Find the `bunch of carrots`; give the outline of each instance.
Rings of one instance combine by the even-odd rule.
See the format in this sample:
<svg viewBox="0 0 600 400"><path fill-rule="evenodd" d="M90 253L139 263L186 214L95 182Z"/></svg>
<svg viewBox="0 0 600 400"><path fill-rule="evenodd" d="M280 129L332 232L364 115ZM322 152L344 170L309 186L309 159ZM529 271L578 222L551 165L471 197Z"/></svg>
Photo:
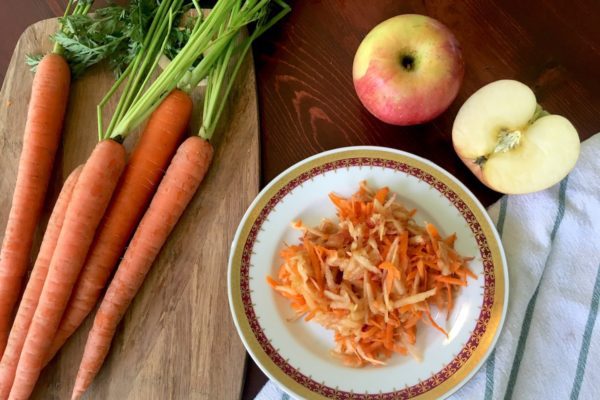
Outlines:
<svg viewBox="0 0 600 400"><path fill-rule="evenodd" d="M382 365L394 353L421 358L415 347L418 323L422 321L447 335L431 315L430 304L435 305L449 316L453 308L456 288L467 285L467 277L477 278L467 265L470 258L461 256L454 248L455 233L443 239L434 225L430 223L420 226L413 218L416 211L406 209L386 187L373 191L362 181L360 189L348 200L332 193L329 197L337 209L338 224L326 219L316 228L307 227L299 220L292 225L303 232L301 243L284 247L280 254L283 260L276 279L267 276L267 282L281 295L289 300L297 319L303 316L306 321L312 320L334 331L336 346L332 353L349 366Z"/></svg>
<svg viewBox="0 0 600 400"><path fill-rule="evenodd" d="M0 365L0 399L25 399L29 397L42 370L94 308L108 285L89 334L73 391L73 399L79 398L85 392L102 366L120 322L143 282L153 262L201 183L211 163L213 148L210 143L236 76L254 40L290 10L282 0L219 0L206 18L196 18L187 41L152 83L151 79L165 51L171 30L187 5L183 0L163 0L158 2L137 53L98 106L98 143L85 163L74 170L65 182L53 210L31 275L13 321L13 307L17 303L21 281L27 269L33 235L39 216L53 161L50 155L43 165L32 152L51 153L43 140L52 133L53 153L60 139L61 121L66 109L69 72L67 63L63 61L62 81L52 71L46 72L45 57L38 66L33 91L38 91L43 79L44 99L57 98L62 101L61 109L49 116L32 95L15 194L0 258L0 335L0 345L3 350ZM204 101L203 123L199 133L184 139L192 112L191 91L204 80L208 81ZM146 125L137 145L128 158L122 141L145 121ZM105 104L119 91L121 96L105 130L103 121ZM77 12L88 12L90 1L75 5ZM240 36L240 30L252 23L254 29L249 36ZM198 16L204 15L196 1L191 2ZM273 17L270 9L277 5L282 9ZM55 125L47 125L52 116Z"/></svg>

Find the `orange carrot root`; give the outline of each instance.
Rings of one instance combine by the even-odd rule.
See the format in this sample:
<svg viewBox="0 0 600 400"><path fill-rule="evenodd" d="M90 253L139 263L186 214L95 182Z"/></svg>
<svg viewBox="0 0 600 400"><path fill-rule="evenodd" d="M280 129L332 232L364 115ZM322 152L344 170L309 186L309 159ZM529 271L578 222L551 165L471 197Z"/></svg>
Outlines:
<svg viewBox="0 0 600 400"><path fill-rule="evenodd" d="M94 233L104 213L125 165L125 151L123 145L111 140L106 140L98 143L83 168L73 191L72 197L66 212L64 222L50 264L45 282L21 353L9 399L27 399L33 390L66 306L73 287L93 239Z"/></svg>
<svg viewBox="0 0 600 400"><path fill-rule="evenodd" d="M85 264L82 270L50 350L46 363L50 361L66 341L76 330L96 305L106 284L143 214L184 134L190 119L192 110L192 100L184 91L173 90L152 114L132 154L105 215L100 225Z"/></svg>
<svg viewBox="0 0 600 400"><path fill-rule="evenodd" d="M77 376L72 398L77 399L86 391L103 364L118 325L143 282L153 262L205 176L212 158L212 145L198 137L189 137L179 148L158 188L129 245L96 315L93 326L89 334Z"/></svg>
<svg viewBox="0 0 600 400"><path fill-rule="evenodd" d="M70 83L70 72L68 64L62 56L48 53L39 64L33 82L24 135L22 151L19 162L16 184L0 254L0 356L3 354L11 324L13 310L19 296L23 278L28 268L33 238L40 216L62 130L63 121L67 105Z"/></svg>
<svg viewBox="0 0 600 400"><path fill-rule="evenodd" d="M78 166L67 178L56 202L48 223L37 258L17 313L7 344L4 354L0 363L0 399L7 398L11 389L21 351L47 275L48 269L64 220L66 210L71 198L74 187L82 170L82 166Z"/></svg>

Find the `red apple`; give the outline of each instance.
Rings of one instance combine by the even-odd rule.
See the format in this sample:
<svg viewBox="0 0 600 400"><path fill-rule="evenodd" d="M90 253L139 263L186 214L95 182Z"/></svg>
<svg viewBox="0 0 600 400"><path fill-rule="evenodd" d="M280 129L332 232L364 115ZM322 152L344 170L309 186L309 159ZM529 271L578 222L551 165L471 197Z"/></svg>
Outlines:
<svg viewBox="0 0 600 400"><path fill-rule="evenodd" d="M411 125L423 123L431 120L446 110L455 98L461 85L464 74L464 65L459 44L448 28L438 21L427 16L412 14L406 14L391 18L379 24L369 32L360 45L355 55L353 67L353 78L356 91L362 103L371 113L384 122L396 125Z"/></svg>

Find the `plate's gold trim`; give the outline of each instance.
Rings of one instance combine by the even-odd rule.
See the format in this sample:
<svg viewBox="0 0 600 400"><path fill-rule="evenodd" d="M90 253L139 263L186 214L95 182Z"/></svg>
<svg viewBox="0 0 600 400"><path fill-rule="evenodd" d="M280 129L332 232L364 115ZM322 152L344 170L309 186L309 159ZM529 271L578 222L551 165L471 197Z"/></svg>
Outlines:
<svg viewBox="0 0 600 400"><path fill-rule="evenodd" d="M241 279L242 253L251 229L262 210L278 191L299 176L321 165L336 161L353 158L374 158L403 163L421 169L449 187L467 205L479 224L487 240L494 268L493 301L490 311L490 318L484 334L480 338L479 345L473 351L469 358L460 363L460 367L449 378L430 390L414 398L419 399L437 399L453 391L480 366L500 332L506 305L505 298L507 294L506 279L507 271L503 254L495 229L486 216L485 211L472 195L460 185L448 174L440 168L414 157L407 153L398 153L394 150L387 151L382 149L355 149L351 148L318 156L291 169L277 178L265 192L261 193L240 228L230 262L230 291L231 307L241 336L252 356L265 372L296 395L311 399L326 399L326 397L308 389L283 372L264 351L254 334L245 313L240 287Z"/></svg>

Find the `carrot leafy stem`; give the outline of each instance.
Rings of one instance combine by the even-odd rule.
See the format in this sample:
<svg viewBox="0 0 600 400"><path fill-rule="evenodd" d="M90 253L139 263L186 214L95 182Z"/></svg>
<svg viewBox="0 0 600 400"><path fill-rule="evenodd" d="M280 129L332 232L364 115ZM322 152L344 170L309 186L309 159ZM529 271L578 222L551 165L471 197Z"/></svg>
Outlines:
<svg viewBox="0 0 600 400"><path fill-rule="evenodd" d="M76 3L71 0L66 13L59 19L60 29L50 37L55 44L55 52L60 52L69 63L74 76L80 76L88 67L105 60L118 78L123 73L133 60L143 44L147 32L161 2L156 0L131 0L127 6L113 5L95 9L93 13L88 13L92 0L79 0L74 9L71 5ZM180 10L173 15L173 23L163 52L169 57L174 57L185 44L190 37L196 18L186 18L184 23L179 23L188 9L196 7L196 0L185 0ZM27 64L34 70L43 55L28 55L26 59Z"/></svg>
<svg viewBox="0 0 600 400"><path fill-rule="evenodd" d="M65 44L72 41L73 33L75 32L69 30L69 26L66 22L68 18L76 18L86 16L88 13L94 1L95 0L69 0L62 18L59 18L59 28L55 34L50 37L54 42L54 44L52 52L64 56L70 64L71 70L74 76L78 76L84 70L95 62L82 63L75 60L69 48ZM26 55L26 62L30 67L31 70L35 72L39 63L44 56L41 54ZM56 40L60 38L63 40ZM72 5L76 3L74 7Z"/></svg>
<svg viewBox="0 0 600 400"><path fill-rule="evenodd" d="M203 112L203 122L198 135L207 140L211 139L216 128L234 83L242 65L245 60L253 42L257 38L286 15L290 11L290 7L282 0L273 1L282 9L274 16L269 19L269 14L267 9L261 9L261 13L255 29L250 36L246 37L238 43L232 40L226 43L226 49L222 52L215 68L209 73ZM236 60L233 64L231 62L235 55Z"/></svg>
<svg viewBox="0 0 600 400"><path fill-rule="evenodd" d="M233 55L239 51L243 52L238 63L233 69L235 74L239 70L243 57L249 49L253 40L286 14L290 7L282 0L219 0L204 20L195 25L187 42L158 77L130 107L111 132L110 137L120 137L141 124L173 89L178 88L188 91L193 89L202 80L212 74L212 91L229 93L232 83L223 86L229 63ZM206 125L212 131L223 108L223 102L217 98L218 94L211 96L207 93L206 98L210 103L207 107L212 115L203 115L210 120ZM258 23L253 34L239 43L235 40L243 28L254 22ZM284 9L271 19L267 19L269 8L273 3L278 5ZM217 86L214 79L220 82Z"/></svg>
<svg viewBox="0 0 600 400"><path fill-rule="evenodd" d="M98 131L99 139L118 136L123 139L130 131L123 132L119 135L111 136L112 132L143 92L155 70L168 42L171 29L175 17L180 11L184 0L163 0L155 11L149 26L135 55L122 75L105 96L97 107L98 121ZM102 112L109 99L115 94L117 89L126 81L116 107L106 131L104 131Z"/></svg>

